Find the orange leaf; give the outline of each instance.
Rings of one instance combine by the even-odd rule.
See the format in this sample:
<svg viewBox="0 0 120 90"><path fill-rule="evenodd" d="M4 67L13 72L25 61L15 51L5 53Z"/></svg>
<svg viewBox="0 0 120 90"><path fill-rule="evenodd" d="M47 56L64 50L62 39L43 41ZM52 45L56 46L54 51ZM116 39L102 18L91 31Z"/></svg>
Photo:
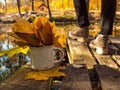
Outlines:
<svg viewBox="0 0 120 90"><path fill-rule="evenodd" d="M39 46L40 45L40 41L36 38L35 34L22 33L20 33L16 32L17 36L18 36L27 42L30 43L31 46Z"/></svg>
<svg viewBox="0 0 120 90"><path fill-rule="evenodd" d="M30 23L24 19L18 19L17 22L14 23L12 29L13 27L13 32L25 33L29 33L33 34L33 26L30 24L32 23Z"/></svg>

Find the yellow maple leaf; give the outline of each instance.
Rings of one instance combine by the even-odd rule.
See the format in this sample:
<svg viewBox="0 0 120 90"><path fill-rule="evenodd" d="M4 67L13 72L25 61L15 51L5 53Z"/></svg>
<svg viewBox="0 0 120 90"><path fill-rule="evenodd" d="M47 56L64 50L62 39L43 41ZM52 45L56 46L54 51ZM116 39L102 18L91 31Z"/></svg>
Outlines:
<svg viewBox="0 0 120 90"><path fill-rule="evenodd" d="M52 25L48 18L44 17L40 17L42 18L36 18L33 23L34 29L34 31L36 35L41 41L42 43L43 41L44 45L52 45L53 43L53 30L52 32L53 28L53 23Z"/></svg>
<svg viewBox="0 0 120 90"><path fill-rule="evenodd" d="M27 46L23 46L25 47L15 47L11 49L2 51L0 52L0 56L2 56L6 54L9 56L7 57L11 57L16 54L20 53L27 54L27 52L28 52L30 48Z"/></svg>
<svg viewBox="0 0 120 90"><path fill-rule="evenodd" d="M29 79L40 80L47 80L51 77L57 77L64 76L66 75L62 72L59 72L59 70L63 68L59 67L55 67L53 68L48 70L38 71L32 71L27 73L25 77L25 79Z"/></svg>
<svg viewBox="0 0 120 90"><path fill-rule="evenodd" d="M65 33L63 34L59 34L54 37L54 45L61 48L65 48L66 46L66 34Z"/></svg>

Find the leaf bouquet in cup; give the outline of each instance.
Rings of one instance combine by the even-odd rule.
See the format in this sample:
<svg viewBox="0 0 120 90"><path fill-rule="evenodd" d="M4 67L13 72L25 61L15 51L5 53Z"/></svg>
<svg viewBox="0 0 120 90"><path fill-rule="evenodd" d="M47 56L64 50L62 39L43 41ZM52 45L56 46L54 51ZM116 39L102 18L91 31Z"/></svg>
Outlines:
<svg viewBox="0 0 120 90"><path fill-rule="evenodd" d="M62 43L65 43L65 34L63 35L58 34L56 30L56 26L54 22L50 22L48 18L44 17L36 17L34 21L32 22L34 23L31 23L24 19L19 19L14 23L12 28L13 32L7 33L11 36L15 38L15 41L14 42L19 46L23 46L27 45L33 47L39 47L43 46L54 45L60 47L64 47L64 44Z"/></svg>

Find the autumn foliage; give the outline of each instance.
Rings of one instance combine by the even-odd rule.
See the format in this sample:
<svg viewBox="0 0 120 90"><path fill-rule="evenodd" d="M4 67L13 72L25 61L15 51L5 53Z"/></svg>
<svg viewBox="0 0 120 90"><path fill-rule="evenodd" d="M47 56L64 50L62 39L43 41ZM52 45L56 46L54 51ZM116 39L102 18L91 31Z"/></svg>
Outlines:
<svg viewBox="0 0 120 90"><path fill-rule="evenodd" d="M56 28L56 26L54 22L50 22L48 18L44 17L38 18L37 16L34 21L32 22L34 23L30 23L24 19L22 19L16 20L18 21L14 23L13 26L13 32L11 33L9 33L9 35L15 38L15 43L20 46L24 46L25 45L37 47L41 46L54 45L60 47L65 47L65 34L61 35L57 33Z"/></svg>
<svg viewBox="0 0 120 90"><path fill-rule="evenodd" d="M73 10L74 8L73 0L49 0L50 4L51 11L52 10ZM89 9L92 10L100 10L101 8L101 0L89 0L90 2ZM23 0L24 1L19 2L21 3L21 12L27 12L31 10L31 2L27 1L27 2ZM10 12L16 12L19 10L17 8L17 4L14 2L11 3L10 1L6 6L7 6L7 11ZM37 12L39 8L39 7L43 2L39 0L34 0L34 8ZM5 8L4 4L3 6L1 2L0 5L0 12L1 12L5 11L3 9ZM119 11L120 5L120 1L117 1L117 11Z"/></svg>

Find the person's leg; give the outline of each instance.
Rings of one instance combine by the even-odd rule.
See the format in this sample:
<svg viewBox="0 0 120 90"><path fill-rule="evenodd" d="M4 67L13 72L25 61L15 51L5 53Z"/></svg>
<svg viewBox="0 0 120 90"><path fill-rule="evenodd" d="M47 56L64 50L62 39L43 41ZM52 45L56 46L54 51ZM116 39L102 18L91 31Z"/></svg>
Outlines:
<svg viewBox="0 0 120 90"><path fill-rule="evenodd" d="M101 30L100 34L105 35L112 35L113 25L115 15L116 11L116 0L102 0L102 4L101 17Z"/></svg>
<svg viewBox="0 0 120 90"><path fill-rule="evenodd" d="M70 33L69 37L73 38L71 39L76 39L81 42L86 42L86 39L88 35L88 26L90 25L88 15L88 3L89 5L88 0L72 0L74 1L74 5L77 18L78 24L78 28L74 31Z"/></svg>
<svg viewBox="0 0 120 90"><path fill-rule="evenodd" d="M108 54L108 35L111 35L112 34L113 26L114 19L115 15L116 7L116 0L102 0L101 15L101 29L100 33L96 38L96 39L91 41L90 44L91 47L96 48L96 52L99 54Z"/></svg>
<svg viewBox="0 0 120 90"><path fill-rule="evenodd" d="M91 0L86 0L88 12L89 12L89 1Z"/></svg>
<svg viewBox="0 0 120 90"><path fill-rule="evenodd" d="M78 22L78 24L80 27L89 26L90 25L88 15L88 9L87 5L88 7L87 2L89 0L72 0L74 1L74 5L77 18Z"/></svg>

